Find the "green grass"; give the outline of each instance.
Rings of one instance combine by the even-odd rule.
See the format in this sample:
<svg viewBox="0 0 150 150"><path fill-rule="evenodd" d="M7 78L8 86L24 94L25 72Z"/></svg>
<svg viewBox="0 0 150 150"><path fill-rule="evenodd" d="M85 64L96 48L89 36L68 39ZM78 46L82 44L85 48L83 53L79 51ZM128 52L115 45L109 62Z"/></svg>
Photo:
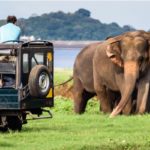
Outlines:
<svg viewBox="0 0 150 150"><path fill-rule="evenodd" d="M150 115L146 114L141 116L140 115L134 116L119 116L115 118L109 118L109 116L99 112L99 103L95 100L91 100L88 102L88 106L85 113L82 115L78 115L74 114L73 109L73 104L72 100L69 100L58 95L55 99L55 107L52 109L53 117L52 119L29 121L28 120L28 124L24 125L21 132L14 132L10 131L6 133L0 133L0 150L150 150Z"/></svg>
<svg viewBox="0 0 150 150"><path fill-rule="evenodd" d="M55 84L58 84L63 82L70 78L72 76L73 72L71 69L55 69L54 76L55 76L54 81Z"/></svg>
<svg viewBox="0 0 150 150"><path fill-rule="evenodd" d="M0 134L0 149L5 150L5 149L9 150L71 150L108 150L148 150L150 146L150 115L136 116L119 116L115 118L111 119L106 115L98 112L99 107L97 101L89 101L88 107L86 113L82 115L74 115L72 107L72 101L59 97L55 97L55 108L52 109L53 115L53 119L41 120L29 121L28 124L24 125L21 132L9 132Z"/></svg>

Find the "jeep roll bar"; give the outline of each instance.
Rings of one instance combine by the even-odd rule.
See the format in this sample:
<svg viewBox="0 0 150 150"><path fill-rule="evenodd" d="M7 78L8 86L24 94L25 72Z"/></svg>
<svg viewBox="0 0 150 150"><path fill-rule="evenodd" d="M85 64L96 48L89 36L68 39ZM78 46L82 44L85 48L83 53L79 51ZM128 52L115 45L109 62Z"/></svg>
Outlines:
<svg viewBox="0 0 150 150"><path fill-rule="evenodd" d="M39 45L37 46L42 45L44 44L44 46L53 46L53 44L52 43L48 41L44 41L43 39L43 41L37 40L35 41L30 41L23 43L23 46L27 47L32 46L36 46Z"/></svg>

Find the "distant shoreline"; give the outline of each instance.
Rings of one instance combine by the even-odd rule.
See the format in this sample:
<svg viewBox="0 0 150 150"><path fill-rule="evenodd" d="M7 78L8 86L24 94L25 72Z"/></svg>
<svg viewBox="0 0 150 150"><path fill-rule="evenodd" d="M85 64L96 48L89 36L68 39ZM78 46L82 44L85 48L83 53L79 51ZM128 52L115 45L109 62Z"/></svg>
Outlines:
<svg viewBox="0 0 150 150"><path fill-rule="evenodd" d="M52 42L55 48L82 48L92 43L97 43L102 41L74 41L70 40L66 41L60 40L45 40L51 42ZM28 36L23 36L22 35L21 40L25 42L36 41L40 41L40 39L37 40L33 37L35 36L26 37Z"/></svg>
<svg viewBox="0 0 150 150"><path fill-rule="evenodd" d="M82 48L92 43L96 43L101 41L49 41L53 43L55 48Z"/></svg>

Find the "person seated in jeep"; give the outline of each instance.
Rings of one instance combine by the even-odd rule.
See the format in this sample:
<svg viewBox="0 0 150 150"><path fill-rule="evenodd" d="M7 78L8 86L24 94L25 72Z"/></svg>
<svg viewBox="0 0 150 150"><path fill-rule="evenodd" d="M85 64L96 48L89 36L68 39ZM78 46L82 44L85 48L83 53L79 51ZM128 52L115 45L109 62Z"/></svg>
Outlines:
<svg viewBox="0 0 150 150"><path fill-rule="evenodd" d="M2 43L7 41L11 41L15 40L13 41L18 41L20 37L21 33L21 31L20 26L19 28L16 24L17 22L17 18L14 16L8 16L7 19L7 24L4 25L0 27L0 43Z"/></svg>
<svg viewBox="0 0 150 150"><path fill-rule="evenodd" d="M0 88L4 88L2 87L6 88L15 87L15 79L14 75L3 75L3 78L1 75L2 78L0 80Z"/></svg>

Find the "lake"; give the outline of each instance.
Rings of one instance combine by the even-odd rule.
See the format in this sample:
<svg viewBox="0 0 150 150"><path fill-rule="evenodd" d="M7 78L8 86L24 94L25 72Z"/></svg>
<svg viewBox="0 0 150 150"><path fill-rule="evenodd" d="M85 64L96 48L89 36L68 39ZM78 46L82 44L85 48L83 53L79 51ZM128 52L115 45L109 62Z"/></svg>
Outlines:
<svg viewBox="0 0 150 150"><path fill-rule="evenodd" d="M73 66L75 59L77 55L80 51L82 48L54 48L54 67L57 68L65 68L69 69L74 67Z"/></svg>

